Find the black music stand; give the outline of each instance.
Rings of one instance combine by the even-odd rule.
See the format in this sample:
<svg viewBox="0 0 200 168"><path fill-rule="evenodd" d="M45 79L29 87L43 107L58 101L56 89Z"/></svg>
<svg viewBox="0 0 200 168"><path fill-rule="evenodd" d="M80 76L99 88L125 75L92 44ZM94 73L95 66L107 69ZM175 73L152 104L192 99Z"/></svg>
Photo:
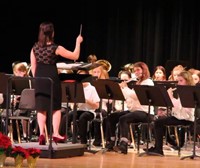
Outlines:
<svg viewBox="0 0 200 168"><path fill-rule="evenodd" d="M90 83L94 86L95 86L96 89L98 94L101 99L108 99L108 102L109 104L109 100L120 100L124 101L125 99L121 89L118 83L112 80L106 79L99 79ZM108 116L109 115L111 111L109 108L108 112Z"/></svg>
<svg viewBox="0 0 200 168"><path fill-rule="evenodd" d="M200 87L198 86L188 86L178 85L177 88L178 92L181 102L181 103L183 107L191 108L195 108L194 115L194 125L193 142L194 140L193 147L193 151L192 155L187 156L183 157L181 157L181 161L182 160L186 158L189 158L194 159L196 157L200 157L200 156L196 155L196 149L195 151L196 141L196 131L197 121L196 123L197 117L197 109L200 108Z"/></svg>
<svg viewBox="0 0 200 168"><path fill-rule="evenodd" d="M7 88L9 76L8 74L1 72L0 73L0 85L1 83L0 88L0 93L7 94Z"/></svg>
<svg viewBox="0 0 200 168"><path fill-rule="evenodd" d="M1 108L6 109L7 105L7 100L6 102L7 96L7 92L8 84L8 80L10 76L10 75L3 72L0 72L0 93L2 93L4 98L4 102L0 105Z"/></svg>
<svg viewBox="0 0 200 168"><path fill-rule="evenodd" d="M96 89L98 94L101 99L107 99L109 104L109 100L120 100L124 101L125 99L121 89L118 83L118 82L112 80L106 79L99 79L97 80L92 82L92 85L95 86ZM110 115L111 111L111 109L108 109L108 114L106 115ZM105 153L107 150L108 149L103 149L103 153ZM109 105L108 107L110 107Z"/></svg>
<svg viewBox="0 0 200 168"><path fill-rule="evenodd" d="M176 87L178 83L178 81L154 81L154 85L157 86L162 86L166 88L166 90L170 88L176 88ZM177 90L174 90L173 93L173 97L177 99L178 97L178 95Z"/></svg>
<svg viewBox="0 0 200 168"><path fill-rule="evenodd" d="M21 95L21 92L26 88L30 88L30 80L28 78L18 77L13 77L12 80L12 93L16 95Z"/></svg>
<svg viewBox="0 0 200 168"><path fill-rule="evenodd" d="M4 100L2 104L0 104L0 108L5 109L6 109L7 103L6 101L7 97L6 99L7 91L8 79L9 77L6 73L2 72L0 72L0 93L4 94L3 95ZM1 122L0 127L3 132L3 128L2 130L3 126L4 128L3 124L5 121L4 122L1 115L0 118Z"/></svg>
<svg viewBox="0 0 200 168"><path fill-rule="evenodd" d="M137 80L136 82L136 80L132 80L128 82L127 85L130 89L133 89L134 85L136 85Z"/></svg>
<svg viewBox="0 0 200 168"><path fill-rule="evenodd" d="M59 77L62 82L62 90L64 94L62 94L62 100L65 102L69 101L74 103L74 107L73 124L73 132L72 143L76 143L77 142L76 137L76 132L77 134L76 127L76 122L77 108L76 103L84 103L85 101L85 100L82 83L81 83L84 79L85 83L87 80L88 82L92 79L90 74L76 74L78 73L68 74L62 73L58 75L60 76ZM68 120L68 111L67 109L66 120ZM66 133L67 131L67 126L66 128ZM67 108L68 110L68 107ZM68 121L67 122L68 124Z"/></svg>
<svg viewBox="0 0 200 168"><path fill-rule="evenodd" d="M158 106L169 107L173 107L173 103L172 103L170 98L165 88L163 87L154 86L144 85L134 85L133 87L139 100L141 105L148 105L148 120L147 125L149 131L150 123L150 110L151 106ZM159 154L151 152L148 151L149 146L148 148L149 143L148 140L147 141L147 149L144 153L140 153L139 156L141 156L145 154L154 155L159 155ZM148 139L149 138L149 134L147 134L147 139Z"/></svg>
<svg viewBox="0 0 200 168"><path fill-rule="evenodd" d="M62 90L62 102L66 102L67 103L66 108L67 109L66 116L66 135L67 137L68 127L68 115L69 111L68 108L69 103L74 103L73 112L74 110L73 121L73 130L72 143L76 143L77 142L76 138L77 134L76 118L77 112L77 107L76 103L85 103L85 98L84 94L83 87L82 83L70 82L61 82ZM67 138L66 141L67 143Z"/></svg>
<svg viewBox="0 0 200 168"><path fill-rule="evenodd" d="M30 85L31 87L30 79L27 77L17 77L13 76L11 80L11 86L9 94L10 92L11 96L13 96L12 100L14 101L14 95L21 95L22 91L27 88L31 88ZM14 108L14 102L11 102L12 114L13 116Z"/></svg>

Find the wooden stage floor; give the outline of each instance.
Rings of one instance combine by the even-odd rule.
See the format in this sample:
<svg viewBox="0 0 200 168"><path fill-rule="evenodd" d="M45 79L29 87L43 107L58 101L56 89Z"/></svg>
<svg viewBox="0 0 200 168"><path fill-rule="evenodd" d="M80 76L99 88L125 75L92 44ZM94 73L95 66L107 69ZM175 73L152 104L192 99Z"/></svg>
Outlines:
<svg viewBox="0 0 200 168"><path fill-rule="evenodd" d="M104 150L100 148L91 148L99 152L94 154L86 152L81 156L62 158L39 158L37 162L37 168L64 168L62 167L69 168L189 168L199 168L200 164L200 157L193 157L195 159L188 158L181 160L180 158L184 156L190 156L192 153L192 144L188 144L186 149L184 146L181 151L181 156L178 156L178 152L171 149L167 146L164 147L164 152L165 156L161 157L162 156L150 156L148 155L138 156L137 151L129 148L127 155L121 154L114 152L103 152ZM5 167L14 167L14 162L13 158L8 157L6 160ZM196 156L200 156L200 149L196 149ZM27 163L24 159L23 168L27 167ZM140 152L144 152L142 151L143 146L141 146ZM151 146L151 144L148 145Z"/></svg>

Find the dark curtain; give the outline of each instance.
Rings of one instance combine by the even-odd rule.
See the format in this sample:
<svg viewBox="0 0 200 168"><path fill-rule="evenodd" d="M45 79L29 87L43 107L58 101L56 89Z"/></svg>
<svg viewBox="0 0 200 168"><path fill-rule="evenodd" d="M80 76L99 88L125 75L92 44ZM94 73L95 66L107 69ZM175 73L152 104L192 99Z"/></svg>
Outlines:
<svg viewBox="0 0 200 168"><path fill-rule="evenodd" d="M147 63L151 72L155 66L160 65L165 66L168 60L171 60L178 64L183 62L187 64L187 68L191 67L196 68L200 67L199 55L200 35L199 29L200 17L199 8L197 1L191 0L192 1L172 0L139 0L137 1L127 2L123 1L113 4L97 4L102 9L93 8L93 10L86 10L85 16L86 22L90 22L86 35L88 47L86 46L87 53L85 56L90 53L95 53L98 58L102 58L107 60L112 64L111 75L117 75L118 71L127 63L133 63L137 61L143 61ZM166 69L170 69L173 67L166 67ZM91 20L93 20L93 25L91 24ZM90 12L91 17L88 17Z"/></svg>
<svg viewBox="0 0 200 168"><path fill-rule="evenodd" d="M37 38L38 28L40 22L47 20L53 21L55 25L55 32L56 42L71 50L74 48L75 39L79 31L80 24L82 24L82 34L84 38L84 42L82 43L80 61L86 62L88 54L96 54L99 59L104 59L110 62L112 66L110 73L109 71L110 76L117 76L118 72L122 69L124 65L138 61L143 61L147 63L152 74L154 66L161 65L165 66L167 61L170 60L177 62L184 61L189 69L191 67L199 69L200 65L199 54L200 50L200 7L197 0L184 1L182 0L136 0L130 1L126 0L118 2L119 1L93 1L83 0L77 1L75 0L66 6L63 1L54 3L49 2L40 4L36 3L32 3L32 8L30 8L30 4L26 3L13 2L10 4L6 3L5 8L5 12L1 12L0 20L1 24L0 33L2 41L0 50L2 57L10 59L8 63L4 58L0 67L0 71L6 72L11 69L12 62L17 61L25 61L29 62L30 49ZM172 68L165 67L170 71ZM172 66L171 63L166 66Z"/></svg>

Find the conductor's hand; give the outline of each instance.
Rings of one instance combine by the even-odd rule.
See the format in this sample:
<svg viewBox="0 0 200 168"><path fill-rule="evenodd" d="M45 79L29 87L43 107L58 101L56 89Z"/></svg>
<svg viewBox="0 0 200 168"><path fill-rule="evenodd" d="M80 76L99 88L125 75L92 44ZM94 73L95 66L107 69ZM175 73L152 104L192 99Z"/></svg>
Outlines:
<svg viewBox="0 0 200 168"><path fill-rule="evenodd" d="M78 44L82 43L83 39L83 38L80 34L76 39L76 43L80 43Z"/></svg>

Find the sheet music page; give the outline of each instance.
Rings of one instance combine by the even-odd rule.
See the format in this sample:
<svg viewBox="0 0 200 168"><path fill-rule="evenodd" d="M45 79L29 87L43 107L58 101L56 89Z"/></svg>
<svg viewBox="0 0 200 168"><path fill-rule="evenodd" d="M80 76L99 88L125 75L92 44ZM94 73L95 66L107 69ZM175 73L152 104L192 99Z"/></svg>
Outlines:
<svg viewBox="0 0 200 168"><path fill-rule="evenodd" d="M64 69L71 69L78 66L82 65L82 63L69 63L69 64L62 62L56 64L57 68Z"/></svg>

